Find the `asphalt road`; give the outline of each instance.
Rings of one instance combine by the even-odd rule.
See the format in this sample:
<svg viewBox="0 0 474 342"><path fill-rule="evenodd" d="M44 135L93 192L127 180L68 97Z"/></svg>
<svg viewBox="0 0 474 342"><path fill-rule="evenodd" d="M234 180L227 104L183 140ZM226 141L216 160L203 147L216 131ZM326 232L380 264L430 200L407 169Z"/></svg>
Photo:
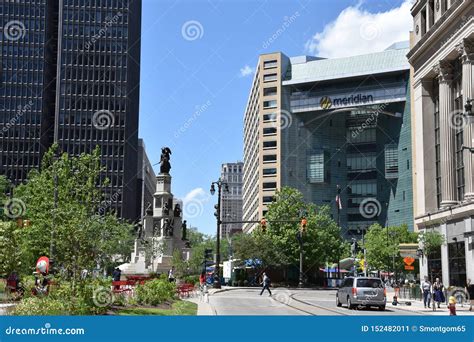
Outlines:
<svg viewBox="0 0 474 342"><path fill-rule="evenodd" d="M383 312L375 308L366 308L355 310L348 310L345 306L338 308L335 301L336 290L289 290L282 288L271 289L273 294L271 298L266 291L261 297L259 288L240 288L216 293L209 297L209 302L215 314L220 315L342 315L375 315L379 316L398 315L423 315L423 313L406 311L394 308L387 305L387 309Z"/></svg>

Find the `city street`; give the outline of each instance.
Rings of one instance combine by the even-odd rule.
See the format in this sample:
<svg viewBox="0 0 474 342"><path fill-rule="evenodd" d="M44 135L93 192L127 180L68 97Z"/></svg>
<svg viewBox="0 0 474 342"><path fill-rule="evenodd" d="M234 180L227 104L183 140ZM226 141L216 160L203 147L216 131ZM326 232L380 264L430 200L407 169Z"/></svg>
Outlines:
<svg viewBox="0 0 474 342"><path fill-rule="evenodd" d="M398 315L428 315L445 316L449 314L445 305L441 309L435 312L429 309L424 309L419 301L412 301L412 305L408 306L403 303L398 306L393 306L388 302L386 310L382 312L375 308L363 308L355 310L348 310L346 306L337 307L335 300L336 290L287 289L281 288L272 289L272 296L270 297L267 292L260 296L260 288L238 288L234 289L225 289L210 295L209 300L209 304L199 303L200 309L199 315L327 315L336 316L359 315L373 315L377 316ZM462 308L458 307L458 315L470 315L466 307Z"/></svg>

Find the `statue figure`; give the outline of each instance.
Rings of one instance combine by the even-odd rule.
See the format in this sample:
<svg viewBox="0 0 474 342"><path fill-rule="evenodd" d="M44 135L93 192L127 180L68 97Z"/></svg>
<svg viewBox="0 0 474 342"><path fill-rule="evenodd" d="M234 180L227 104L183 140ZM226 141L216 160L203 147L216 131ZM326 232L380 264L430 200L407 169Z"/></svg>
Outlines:
<svg viewBox="0 0 474 342"><path fill-rule="evenodd" d="M165 202L163 208L163 214L164 216L168 216L169 214L170 209L169 204L168 202Z"/></svg>
<svg viewBox="0 0 474 342"><path fill-rule="evenodd" d="M162 152L160 160L160 173L163 174L169 174L170 168L171 170L170 159L171 151L169 147L163 147L162 150Z"/></svg>
<svg viewBox="0 0 474 342"><path fill-rule="evenodd" d="M182 224L182 240L187 240L187 222L185 219Z"/></svg>
<svg viewBox="0 0 474 342"><path fill-rule="evenodd" d="M176 204L174 210L174 217L180 217L181 215L182 210L181 209L179 204Z"/></svg>
<svg viewBox="0 0 474 342"><path fill-rule="evenodd" d="M159 224L161 222L158 220L154 220L153 225L153 236L161 236L161 228Z"/></svg>
<svg viewBox="0 0 474 342"><path fill-rule="evenodd" d="M145 215L147 216L151 216L153 215L153 211L152 204L148 202L148 204L145 211Z"/></svg>
<svg viewBox="0 0 474 342"><path fill-rule="evenodd" d="M142 239L144 230L143 228L143 224L142 223L138 223L137 226L137 239Z"/></svg>
<svg viewBox="0 0 474 342"><path fill-rule="evenodd" d="M163 228L164 232L164 236L173 236L173 228L170 219L166 218L164 220Z"/></svg>

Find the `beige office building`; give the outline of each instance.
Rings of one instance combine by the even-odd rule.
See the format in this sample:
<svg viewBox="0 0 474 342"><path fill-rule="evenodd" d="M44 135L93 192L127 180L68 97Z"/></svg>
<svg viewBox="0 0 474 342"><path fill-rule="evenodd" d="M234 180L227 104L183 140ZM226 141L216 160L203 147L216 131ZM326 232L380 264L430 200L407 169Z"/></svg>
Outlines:
<svg viewBox="0 0 474 342"><path fill-rule="evenodd" d="M413 113L412 122L413 142L415 227L421 231L437 231L444 235L446 241L437 253L428 256L424 255L420 264L421 277L428 275L432 278L440 277L445 285L463 286L467 278L474 280L474 202L473 153L463 147L473 147L474 125L464 114L466 101L474 97L473 81L474 77L474 0L417 0L412 7L412 14L414 21L411 49L407 56L413 69L412 93Z"/></svg>
<svg viewBox="0 0 474 342"><path fill-rule="evenodd" d="M278 169L280 160L280 132L277 128L276 122L280 122L281 109L281 83L282 57L281 53L274 53L260 56L244 117L244 152L243 185L243 219L249 221L258 221L265 215L267 208L264 198L270 198L275 194L275 190L280 187L280 181L278 173L263 176L263 164L269 168ZM243 232L250 232L256 225L248 223L243 226Z"/></svg>

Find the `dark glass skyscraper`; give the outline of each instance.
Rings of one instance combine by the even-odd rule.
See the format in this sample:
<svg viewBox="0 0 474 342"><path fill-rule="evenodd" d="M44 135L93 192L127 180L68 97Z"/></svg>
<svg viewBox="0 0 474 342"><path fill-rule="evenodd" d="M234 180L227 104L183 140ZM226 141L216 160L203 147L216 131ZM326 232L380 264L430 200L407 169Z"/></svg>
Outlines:
<svg viewBox="0 0 474 342"><path fill-rule="evenodd" d="M119 216L134 220L139 217L139 206L136 201L139 94L141 11L141 0L23 0L9 1L3 0L0 4L1 45L0 58L2 62L0 93L0 174L4 174L16 184L24 180L29 170L38 167L43 153L56 141L61 151L76 155L93 150L97 145L101 147L103 165L107 168L101 180L107 178L111 181L107 187L103 186L106 196L108 209L114 210Z"/></svg>

